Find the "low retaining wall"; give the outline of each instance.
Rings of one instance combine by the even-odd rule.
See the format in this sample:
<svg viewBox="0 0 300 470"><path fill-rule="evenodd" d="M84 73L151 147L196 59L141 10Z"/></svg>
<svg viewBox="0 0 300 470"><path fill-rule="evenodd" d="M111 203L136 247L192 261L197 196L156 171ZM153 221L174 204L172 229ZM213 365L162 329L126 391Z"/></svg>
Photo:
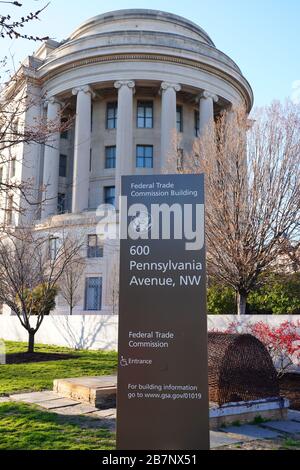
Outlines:
<svg viewBox="0 0 300 470"><path fill-rule="evenodd" d="M36 335L36 343L54 345L86 350L91 349L96 350L100 349L107 350L117 350L118 324L118 316L114 315L87 315L65 316L50 315L45 317L40 329ZM12 341L28 341L28 333L21 325L16 316L0 316L0 338Z"/></svg>
<svg viewBox="0 0 300 470"><path fill-rule="evenodd" d="M246 326L247 323L253 323L262 322L268 324L272 326L279 326L283 323L287 321L294 322L300 321L300 315L247 315L243 316L229 315L208 315L208 330L210 331L214 330L221 331L225 331L231 324L235 323L240 323L240 332L243 333L243 324Z"/></svg>
<svg viewBox="0 0 300 470"><path fill-rule="evenodd" d="M118 322L118 315L76 315L72 316L56 315L51 315L46 317L39 331L36 336L36 343L64 346L79 349L90 349L117 350ZM222 331L226 330L231 323L238 322L241 324L251 322L253 323L261 321L276 326L288 320L292 322L300 321L300 316L285 315L279 316L265 316L251 315L242 317L238 317L233 315L208 316L208 329ZM21 325L17 317L6 315L0 315L0 338L13 341L27 341L28 335L26 331Z"/></svg>

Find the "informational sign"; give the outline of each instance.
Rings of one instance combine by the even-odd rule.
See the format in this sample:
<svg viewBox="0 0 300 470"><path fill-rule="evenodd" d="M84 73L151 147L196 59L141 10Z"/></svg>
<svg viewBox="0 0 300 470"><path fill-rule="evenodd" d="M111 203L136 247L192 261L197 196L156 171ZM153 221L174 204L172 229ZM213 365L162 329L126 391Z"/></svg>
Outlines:
<svg viewBox="0 0 300 470"><path fill-rule="evenodd" d="M157 175L151 176L130 176L122 178L121 219L120 286L119 317L119 353L117 407L117 449L122 450L205 450L209 448L209 415L208 392L205 250L204 221L204 175Z"/></svg>

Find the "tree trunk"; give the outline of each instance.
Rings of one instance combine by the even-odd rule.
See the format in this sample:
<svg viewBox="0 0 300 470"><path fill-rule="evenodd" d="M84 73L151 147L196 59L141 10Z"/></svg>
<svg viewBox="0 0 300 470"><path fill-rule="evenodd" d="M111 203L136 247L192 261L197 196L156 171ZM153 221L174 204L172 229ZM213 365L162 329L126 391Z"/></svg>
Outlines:
<svg viewBox="0 0 300 470"><path fill-rule="evenodd" d="M28 347L28 351L26 352L30 353L34 353L34 347L35 335L35 331L33 330L29 330L29 336Z"/></svg>
<svg viewBox="0 0 300 470"><path fill-rule="evenodd" d="M72 316L73 312L73 306L70 305L69 308L69 315Z"/></svg>
<svg viewBox="0 0 300 470"><path fill-rule="evenodd" d="M247 314L246 313L246 309L247 295L244 293L238 292L237 295L237 311L239 316Z"/></svg>

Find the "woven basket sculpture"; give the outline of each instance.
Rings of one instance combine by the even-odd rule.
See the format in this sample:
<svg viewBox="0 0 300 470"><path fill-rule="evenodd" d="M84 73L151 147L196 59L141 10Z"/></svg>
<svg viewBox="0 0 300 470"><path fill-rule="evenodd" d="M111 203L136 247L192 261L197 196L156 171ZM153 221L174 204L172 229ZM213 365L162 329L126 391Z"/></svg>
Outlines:
<svg viewBox="0 0 300 470"><path fill-rule="evenodd" d="M279 396L279 387L276 370L274 366L271 358L266 348L258 339L251 335L241 334L208 333L208 342L209 390L210 401L222 405L226 403L254 400Z"/></svg>

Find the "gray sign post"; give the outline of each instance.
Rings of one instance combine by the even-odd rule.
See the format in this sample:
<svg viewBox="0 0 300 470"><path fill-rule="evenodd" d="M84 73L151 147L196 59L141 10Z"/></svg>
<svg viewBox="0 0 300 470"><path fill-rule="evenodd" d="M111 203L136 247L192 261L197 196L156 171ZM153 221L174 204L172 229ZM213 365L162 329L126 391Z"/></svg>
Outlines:
<svg viewBox="0 0 300 470"><path fill-rule="evenodd" d="M204 227L204 175L164 175L160 176L130 176L122 178L119 324L119 353L117 407L117 446L119 450L204 450L209 448L209 424L207 346L206 290Z"/></svg>

